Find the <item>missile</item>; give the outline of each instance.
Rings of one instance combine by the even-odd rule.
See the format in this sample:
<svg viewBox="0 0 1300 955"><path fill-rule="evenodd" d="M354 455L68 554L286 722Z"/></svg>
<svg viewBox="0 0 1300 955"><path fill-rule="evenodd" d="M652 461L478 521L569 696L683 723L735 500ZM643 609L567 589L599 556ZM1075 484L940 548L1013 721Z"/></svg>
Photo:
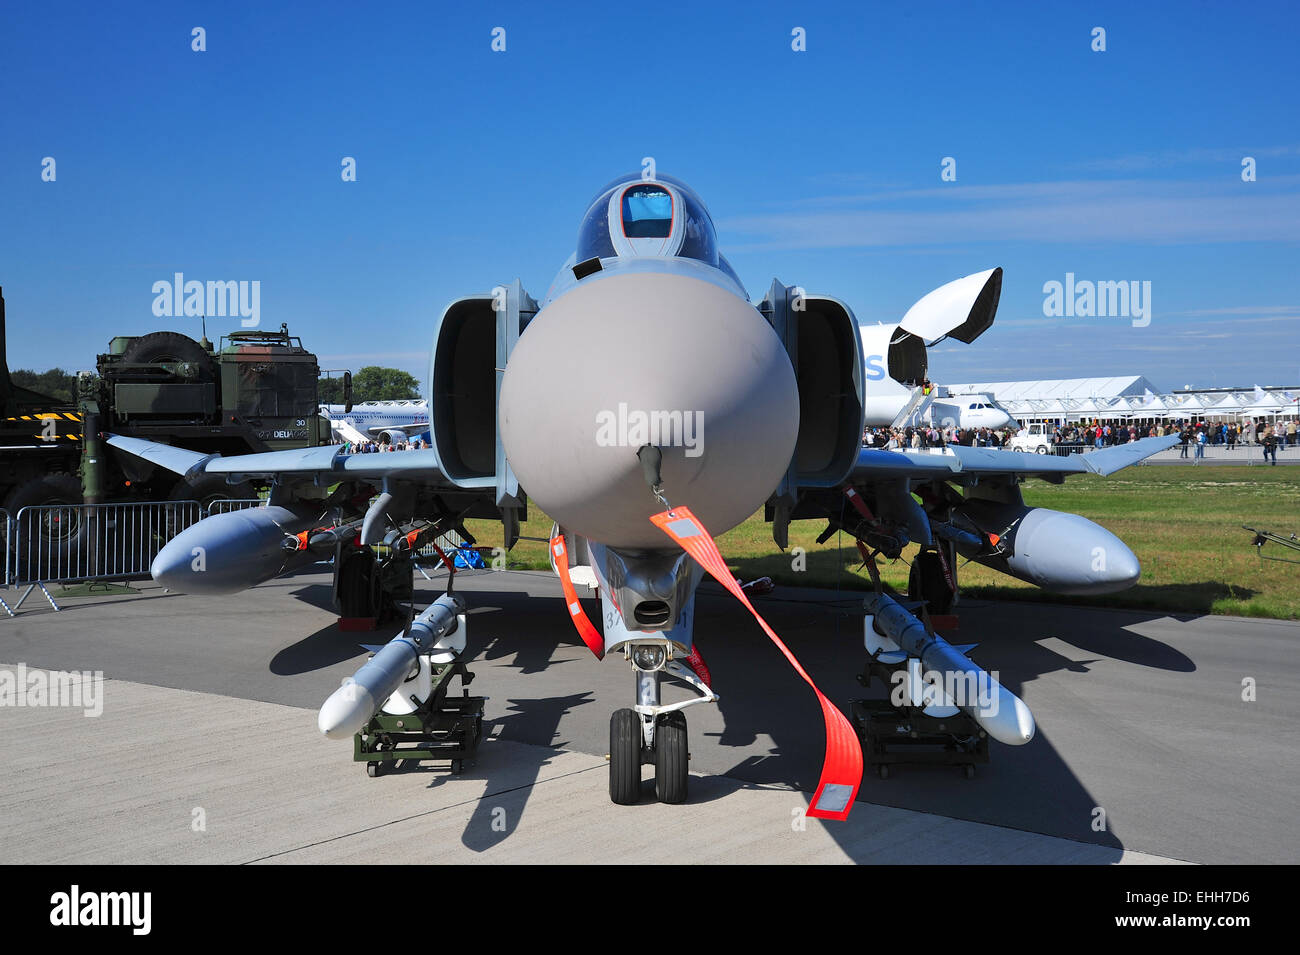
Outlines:
<svg viewBox="0 0 1300 955"><path fill-rule="evenodd" d="M982 531L1000 535L997 550L991 554L986 546L974 546L958 538L955 543L962 556L1055 593L1074 595L1106 594L1126 589L1136 583L1140 576L1140 563L1132 552L1118 537L1082 516L1015 503L970 500L955 510L954 517L964 517Z"/></svg>
<svg viewBox="0 0 1300 955"><path fill-rule="evenodd" d="M466 606L462 598L452 593L440 597L413 621L409 631L393 638L325 701L318 714L318 729L329 739L349 738L358 733L388 699L418 667L418 655L431 651L442 638L454 633L458 625L457 617L465 612Z"/></svg>
<svg viewBox="0 0 1300 955"><path fill-rule="evenodd" d="M204 519L181 532L161 549L150 566L153 579L171 590L200 594L231 594L247 589L318 558L309 551L286 549L283 544L287 537L309 529L320 523L320 507L297 507L265 506L218 514Z"/></svg>
<svg viewBox="0 0 1300 955"><path fill-rule="evenodd" d="M1010 745L1021 745L1030 741L1035 734L1035 721L1027 705L966 656L941 637L927 633L925 625L896 601L883 593L866 599L866 611L874 617L873 626L878 633L891 639L910 656L918 658L926 670L942 677L944 686L959 689L953 701L993 738Z"/></svg>
<svg viewBox="0 0 1300 955"><path fill-rule="evenodd" d="M932 523L931 527L934 536L957 544L963 551L980 552L984 551L986 547L986 541L979 535L956 527L949 523Z"/></svg>
<svg viewBox="0 0 1300 955"><path fill-rule="evenodd" d="M362 522L358 520L327 527L313 527L307 537L307 544L310 549L323 553L332 553L339 543L355 540L361 534ZM285 546L290 546L287 540Z"/></svg>

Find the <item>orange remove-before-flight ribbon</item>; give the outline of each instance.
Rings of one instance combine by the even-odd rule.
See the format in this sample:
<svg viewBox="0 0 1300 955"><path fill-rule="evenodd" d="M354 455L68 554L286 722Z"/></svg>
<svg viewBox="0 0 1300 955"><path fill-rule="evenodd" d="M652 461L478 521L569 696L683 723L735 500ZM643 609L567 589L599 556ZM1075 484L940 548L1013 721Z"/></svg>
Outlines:
<svg viewBox="0 0 1300 955"><path fill-rule="evenodd" d="M567 559L567 550L562 533L550 540L550 545L554 564L562 585L565 602L575 628L585 644L598 659L602 659L605 647L603 636L597 631L583 610L570 577Z"/></svg>
<svg viewBox="0 0 1300 955"><path fill-rule="evenodd" d="M826 732L826 748L821 777L807 814L812 817L842 820L848 817L861 782L863 767L861 747L856 734L846 717L821 692L796 658L752 605L728 569L711 536L700 521L684 506L651 516L650 520L680 546L749 610L764 631L816 695L822 709Z"/></svg>

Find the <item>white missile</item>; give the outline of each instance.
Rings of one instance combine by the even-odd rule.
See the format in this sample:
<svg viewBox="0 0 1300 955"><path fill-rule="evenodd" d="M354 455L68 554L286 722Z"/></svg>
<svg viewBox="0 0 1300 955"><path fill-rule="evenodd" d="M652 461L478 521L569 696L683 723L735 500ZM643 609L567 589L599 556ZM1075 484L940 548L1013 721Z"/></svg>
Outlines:
<svg viewBox="0 0 1300 955"><path fill-rule="evenodd" d="M889 638L911 657L919 659L926 670L943 679L943 686L960 689L953 701L993 738L1008 745L1024 745L1035 735L1035 721L1027 705L966 656L941 637L927 633L924 624L896 601L882 593L866 598L866 612L873 616L873 627L879 633Z"/></svg>
<svg viewBox="0 0 1300 955"><path fill-rule="evenodd" d="M361 730L387 700L417 668L419 655L431 651L439 641L456 630L459 616L467 607L458 595L446 594L440 597L413 621L409 631L392 639L325 701L318 714L318 727L323 735L332 739L349 738Z"/></svg>

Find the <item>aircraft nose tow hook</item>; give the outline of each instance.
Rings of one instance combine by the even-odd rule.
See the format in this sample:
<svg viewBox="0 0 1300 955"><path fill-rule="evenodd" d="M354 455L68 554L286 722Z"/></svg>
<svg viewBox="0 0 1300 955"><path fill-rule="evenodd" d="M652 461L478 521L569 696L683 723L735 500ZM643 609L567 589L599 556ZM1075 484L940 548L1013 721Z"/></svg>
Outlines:
<svg viewBox="0 0 1300 955"><path fill-rule="evenodd" d="M640 447L636 453L642 467L644 479L655 497L666 509L671 510L671 506L664 494L661 474L662 454L660 447L647 444Z"/></svg>

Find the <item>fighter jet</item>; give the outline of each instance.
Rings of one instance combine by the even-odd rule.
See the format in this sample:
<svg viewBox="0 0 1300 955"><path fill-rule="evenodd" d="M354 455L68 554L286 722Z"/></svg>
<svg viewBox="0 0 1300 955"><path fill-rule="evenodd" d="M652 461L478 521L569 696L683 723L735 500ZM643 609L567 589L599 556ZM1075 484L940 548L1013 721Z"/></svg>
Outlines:
<svg viewBox="0 0 1300 955"><path fill-rule="evenodd" d="M897 326L878 333L880 348L865 365L858 323L846 303L775 281L757 306L720 250L711 216L697 193L675 177L632 174L606 184L586 206L575 246L540 305L517 282L451 302L434 324L428 390L432 448L400 454L347 456L334 446L220 458L114 435L111 446L189 477L210 473L270 484L267 507L209 517L169 541L152 564L153 577L173 591L235 593L322 557L333 557L336 600L343 616L371 616L409 592L410 571L400 567L422 542L471 518L498 518L512 547L530 501L555 521L549 549L575 629L597 658L621 653L634 671L635 703L611 716L609 791L615 804L638 800L642 764L653 764L658 799L681 803L687 793L687 707L716 701L692 635L696 589L706 573L742 602L811 688L825 717L826 757L809 816L847 818L861 780L862 754L855 732L758 613L728 570L712 539L763 508L783 549L791 520L816 519L852 534L868 559L897 557L911 541L920 544L915 587L938 613L956 594L956 554L1065 593L1104 593L1135 582L1139 563L1121 540L1081 517L1025 506L1018 486L1031 475L1058 483L1070 472L1108 473L1168 446L1169 440L1151 439L1068 459L967 448L931 455L860 448L878 383L889 395L925 374L925 343L950 335L969 342L992 323L1002 282L1000 268L968 276L927 294ZM324 703L317 724L328 738L350 738L416 670L422 652L458 652L448 638L465 603L451 592L435 602ZM878 595L874 613L899 650L936 666L986 675L960 651L934 638L905 607ZM1024 704L1002 689L1004 706L980 717L992 736L1015 744L1033 737L1033 720ZM576 590L584 584L597 588L602 606L599 628L589 621ZM667 676L695 690L685 702L662 703L659 686Z"/></svg>

